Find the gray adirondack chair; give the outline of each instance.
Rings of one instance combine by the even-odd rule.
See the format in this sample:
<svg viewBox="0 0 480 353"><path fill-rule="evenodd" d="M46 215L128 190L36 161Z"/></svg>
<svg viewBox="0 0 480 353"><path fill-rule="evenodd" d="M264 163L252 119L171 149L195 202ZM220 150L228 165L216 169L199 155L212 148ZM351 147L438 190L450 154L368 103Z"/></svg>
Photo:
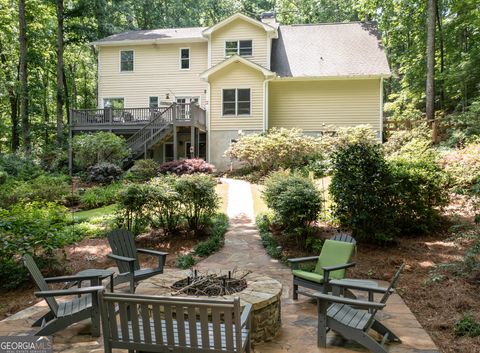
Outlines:
<svg viewBox="0 0 480 353"><path fill-rule="evenodd" d="M344 337L355 341L374 353L387 353L385 346L386 341L395 342L400 342L400 338L376 319L376 313L384 308L389 297L393 293L404 266L403 264L394 276L388 288L383 288L376 286L372 287L357 285L340 284L342 291L348 285L350 289L368 292L369 298L373 298L373 293L379 293L384 294L379 302L353 299L318 292L313 295L317 298L318 317L318 346L325 348L327 332L331 329L339 333ZM367 333L371 329L383 336L381 343L375 340ZM331 285L335 286L335 282Z"/></svg>
<svg viewBox="0 0 480 353"><path fill-rule="evenodd" d="M355 266L355 262L350 262L356 248L356 240L348 234L340 233L325 241L319 256L297 258L287 259L291 265L293 277L293 299L297 301L299 293L308 296L312 296L307 292L299 291L298 287L303 287L319 291L327 292L331 291L331 287L328 282L332 279L343 279L345 276L346 269ZM307 271L299 269L300 265L305 263L317 261L317 263L314 271ZM347 288L348 295L355 297Z"/></svg>
<svg viewBox="0 0 480 353"><path fill-rule="evenodd" d="M23 256L23 261L30 273L38 289L34 294L38 297L44 298L51 310L35 322L32 326L41 326L40 330L35 334L39 336L47 336L65 328L74 323L90 318L92 322L92 336L96 337L100 336L100 315L98 303L98 293L103 290L103 286L98 286L99 280L98 276L64 276L48 278L44 278L39 269L30 255L27 254ZM50 290L47 283L59 283L85 281L90 280L92 286L81 288L62 290ZM78 296L70 301L57 302L56 296Z"/></svg>
<svg viewBox="0 0 480 353"><path fill-rule="evenodd" d="M126 229L116 229L108 234L108 240L113 253L106 255L116 261L119 273L114 280L114 286L126 282L130 282L130 292L134 294L137 283L142 280L164 272L163 270L168 253L153 250L141 249L137 249L134 240L134 235ZM156 256L158 257L158 266L155 268L147 268L141 269L138 258L138 253L141 253Z"/></svg>
<svg viewBox="0 0 480 353"><path fill-rule="evenodd" d="M137 295L120 293L104 293L100 293L100 301L105 352L109 353L114 349L128 349L130 353L135 351L148 352L170 352L174 353L195 352L224 352L233 353L250 352L250 320L251 304L247 304L241 312L239 297L225 300L184 297L169 297Z"/></svg>

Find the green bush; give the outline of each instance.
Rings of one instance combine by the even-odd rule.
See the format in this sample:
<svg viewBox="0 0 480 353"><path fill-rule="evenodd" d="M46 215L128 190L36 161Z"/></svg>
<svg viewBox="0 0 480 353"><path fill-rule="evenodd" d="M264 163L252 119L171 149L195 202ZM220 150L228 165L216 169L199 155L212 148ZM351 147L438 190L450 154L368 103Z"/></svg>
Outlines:
<svg viewBox="0 0 480 353"><path fill-rule="evenodd" d="M0 155L0 169L18 180L28 180L36 178L42 174L43 174L43 171L39 164L35 160L28 156L23 155L19 153L13 154L6 154Z"/></svg>
<svg viewBox="0 0 480 353"><path fill-rule="evenodd" d="M270 217L264 214L257 216L256 220L256 224L259 231L262 243L268 254L273 258L278 259L282 259L282 253L280 245L272 235L270 231L271 221Z"/></svg>
<svg viewBox="0 0 480 353"><path fill-rule="evenodd" d="M394 226L394 220L392 212L393 182L388 165L383 155L380 145L362 141L340 145L333 154L332 159L333 175L329 189L331 195L334 202L333 209L334 216L338 219L342 227L351 229L354 237L368 242L381 242L391 240L397 232Z"/></svg>
<svg viewBox="0 0 480 353"><path fill-rule="evenodd" d="M462 194L475 195L480 195L480 143L471 143L460 149L451 150L443 154L441 162L450 177L452 191Z"/></svg>
<svg viewBox="0 0 480 353"><path fill-rule="evenodd" d="M133 232L136 236L146 229L150 221L150 216L147 207L151 199L152 191L151 185L131 184L118 193L118 200L116 216L118 226L125 228Z"/></svg>
<svg viewBox="0 0 480 353"><path fill-rule="evenodd" d="M98 186L87 189L81 194L79 200L81 204L83 209L91 209L113 204L116 202L119 192L123 189L123 185L120 183L114 183L109 185L103 186Z"/></svg>
<svg viewBox="0 0 480 353"><path fill-rule="evenodd" d="M291 230L305 230L312 222L316 221L321 209L321 196L314 183L308 178L286 172L277 172L270 175L265 182L265 188L263 191L263 198L268 206L274 213L276 222L282 226Z"/></svg>
<svg viewBox="0 0 480 353"><path fill-rule="evenodd" d="M119 181L124 171L118 166L111 163L103 162L98 164L97 164L88 168L88 172L87 181L91 183L108 184Z"/></svg>
<svg viewBox="0 0 480 353"><path fill-rule="evenodd" d="M190 268L194 266L196 262L194 256L193 258L193 254L187 254L183 255L178 255L176 259L176 266L182 269L186 269Z"/></svg>
<svg viewBox="0 0 480 353"><path fill-rule="evenodd" d="M408 131L396 131L392 133L387 142L383 145L386 156L393 157L405 155L418 156L430 155L435 154L432 148L431 131L425 126L421 126Z"/></svg>
<svg viewBox="0 0 480 353"><path fill-rule="evenodd" d="M0 185L2 185L6 183L8 176L9 175L5 172L0 170Z"/></svg>
<svg viewBox="0 0 480 353"><path fill-rule="evenodd" d="M183 207L180 195L176 189L176 178L171 176L164 176L164 177L153 179L152 186L151 195L148 207L150 211L152 220L152 225L156 228L160 228L163 230L165 235L169 235L177 231L182 220Z"/></svg>
<svg viewBox="0 0 480 353"><path fill-rule="evenodd" d="M159 163L151 159L142 159L135 161L133 166L126 175L126 179L136 182L147 181L157 176L159 167Z"/></svg>
<svg viewBox="0 0 480 353"><path fill-rule="evenodd" d="M219 214L212 218L212 223L210 227L210 234L209 238L205 241L198 243L194 249L195 255L202 257L206 257L219 250L223 246L224 242L224 236L228 228L229 222L227 216L223 214Z"/></svg>
<svg viewBox="0 0 480 353"><path fill-rule="evenodd" d="M194 174L190 175L183 175L176 180L175 189L178 193L183 206L182 208L183 214L188 223L189 228L196 235L204 229L213 215L215 214L219 204L219 199L215 191L216 181L211 176L199 174Z"/></svg>
<svg viewBox="0 0 480 353"><path fill-rule="evenodd" d="M462 336L475 337L480 336L480 322L476 320L476 318L470 313L465 313L461 319L455 323L454 330L455 335L460 337Z"/></svg>
<svg viewBox="0 0 480 353"><path fill-rule="evenodd" d="M90 167L100 163L111 163L119 166L125 158L129 155L129 149L124 138L116 135L110 132L96 132L98 133L78 135L73 138L72 145L76 163L82 170L86 170Z"/></svg>

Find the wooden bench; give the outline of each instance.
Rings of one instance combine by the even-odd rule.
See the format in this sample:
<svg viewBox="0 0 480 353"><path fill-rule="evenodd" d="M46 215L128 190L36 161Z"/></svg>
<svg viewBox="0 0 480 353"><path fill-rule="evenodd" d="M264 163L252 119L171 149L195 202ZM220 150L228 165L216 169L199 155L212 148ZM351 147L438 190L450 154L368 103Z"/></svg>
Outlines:
<svg viewBox="0 0 480 353"><path fill-rule="evenodd" d="M229 300L221 300L178 297L167 297L112 293L102 293L100 297L101 317L105 352L112 352L112 349L127 349L131 351L162 352L229 352L233 353L250 352L250 318L251 304L247 304L241 313L239 297Z"/></svg>

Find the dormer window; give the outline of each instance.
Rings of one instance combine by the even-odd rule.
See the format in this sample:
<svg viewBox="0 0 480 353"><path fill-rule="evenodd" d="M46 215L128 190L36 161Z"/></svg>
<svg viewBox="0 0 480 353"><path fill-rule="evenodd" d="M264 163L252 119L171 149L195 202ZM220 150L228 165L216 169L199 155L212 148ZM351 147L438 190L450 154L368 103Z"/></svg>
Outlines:
<svg viewBox="0 0 480 353"><path fill-rule="evenodd" d="M252 42L252 40L239 40L235 41L226 41L225 44L225 57L229 57L236 54L236 55L245 56L252 56L253 47Z"/></svg>
<svg viewBox="0 0 480 353"><path fill-rule="evenodd" d="M133 71L134 69L134 51L132 50L123 50L125 51L120 51L120 61L121 59L120 68L123 73L124 72Z"/></svg>

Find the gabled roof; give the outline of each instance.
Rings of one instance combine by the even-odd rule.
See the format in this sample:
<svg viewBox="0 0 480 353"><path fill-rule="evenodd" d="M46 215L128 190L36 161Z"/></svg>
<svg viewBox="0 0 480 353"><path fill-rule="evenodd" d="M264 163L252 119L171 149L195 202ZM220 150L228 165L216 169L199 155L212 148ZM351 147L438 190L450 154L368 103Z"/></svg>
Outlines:
<svg viewBox="0 0 480 353"><path fill-rule="evenodd" d="M203 80L208 80L208 77L213 74L234 63L241 63L249 67L259 71L266 77L274 77L275 73L253 62L238 55L234 55L229 58L223 61L207 70L200 74L200 78Z"/></svg>
<svg viewBox="0 0 480 353"><path fill-rule="evenodd" d="M249 17L240 13L236 13L214 25L210 27L203 30L202 34L206 37L210 36L213 32L238 19L241 19L252 24L264 29L267 32L276 33L276 29L273 27L267 24L257 20Z"/></svg>
<svg viewBox="0 0 480 353"><path fill-rule="evenodd" d="M103 46L114 45L147 44L167 42L183 42L206 41L206 40L202 35L202 31L207 27L191 27L187 28L175 28L159 29L147 30L129 31L116 34L107 37L96 41L90 44L95 45Z"/></svg>
<svg viewBox="0 0 480 353"><path fill-rule="evenodd" d="M345 23L279 26L279 37L272 42L271 63L271 69L280 77L291 77L295 78L308 77L315 78L368 76L375 77L387 77L391 75L386 55L375 25L357 22Z"/></svg>

